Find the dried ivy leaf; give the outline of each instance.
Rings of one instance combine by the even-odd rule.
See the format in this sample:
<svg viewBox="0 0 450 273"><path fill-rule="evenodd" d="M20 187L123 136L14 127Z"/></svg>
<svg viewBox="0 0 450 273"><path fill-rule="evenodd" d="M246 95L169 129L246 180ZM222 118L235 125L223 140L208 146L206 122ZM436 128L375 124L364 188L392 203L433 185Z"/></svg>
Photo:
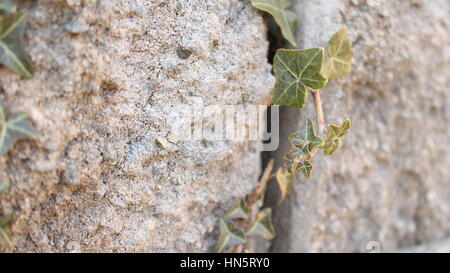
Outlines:
<svg viewBox="0 0 450 273"><path fill-rule="evenodd" d="M283 168L279 168L276 175L276 179L281 193L281 197L279 203L283 202L290 191L293 181L293 174Z"/></svg>
<svg viewBox="0 0 450 273"><path fill-rule="evenodd" d="M258 196L256 203L259 209L261 207L264 205L264 202L266 190L267 187L265 187L262 192L260 196Z"/></svg>
<svg viewBox="0 0 450 273"><path fill-rule="evenodd" d="M10 227L9 227L12 216L11 214L8 214L1 217L0 218L0 244L10 246L8 247L12 247L12 243L9 235L11 231L10 232Z"/></svg>
<svg viewBox="0 0 450 273"><path fill-rule="evenodd" d="M25 138L38 138L31 127L28 117L25 113L21 113L14 115L7 119L6 113L5 113L3 105L0 102L0 156L3 156L17 140Z"/></svg>
<svg viewBox="0 0 450 273"><path fill-rule="evenodd" d="M33 72L29 64L28 59L22 47L27 15L24 11L19 13L0 15L0 63L4 65L22 76L30 79L33 75Z"/></svg>
<svg viewBox="0 0 450 273"><path fill-rule="evenodd" d="M294 152L306 155L311 155L314 149L315 149L323 144L323 140L315 134L313 123L309 117L303 126L299 130L299 131L293 134L290 134L288 138L289 138L290 142L294 145Z"/></svg>
<svg viewBox="0 0 450 273"><path fill-rule="evenodd" d="M8 179L6 178L0 180L0 194L4 193L9 189L10 183Z"/></svg>
<svg viewBox="0 0 450 273"><path fill-rule="evenodd" d="M313 167L310 160L305 160L302 164L299 169L303 174L305 177L305 178L309 179L311 176Z"/></svg>
<svg viewBox="0 0 450 273"><path fill-rule="evenodd" d="M267 208L257 214L256 220L247 232L247 235L258 235L263 237L269 240L274 238L276 235L275 230L272 224L272 212L271 208Z"/></svg>
<svg viewBox="0 0 450 273"><path fill-rule="evenodd" d="M328 51L328 57L325 61L323 69L323 75L331 80L344 76L350 73L352 69L351 63L353 55L353 51L351 47L351 43L348 36L348 30L346 26L342 26L336 33L334 33L328 44L327 53Z"/></svg>
<svg viewBox="0 0 450 273"><path fill-rule="evenodd" d="M224 218L228 220L239 219L247 219L248 217L248 209L246 206L246 204L244 198L240 198L232 208L225 214Z"/></svg>
<svg viewBox="0 0 450 273"><path fill-rule="evenodd" d="M287 9L291 4L291 0L252 0L252 5L257 8L263 11L267 12L273 16L277 24L279 25L283 35L292 45L296 47L297 45L295 36L298 18L295 13Z"/></svg>
<svg viewBox="0 0 450 273"><path fill-rule="evenodd" d="M234 229L231 223L230 223L223 219L221 219L220 222L220 235L218 241L216 245L216 252L221 253L225 251L231 247L236 245L243 244L246 242L246 236L244 232L240 229Z"/></svg>
<svg viewBox="0 0 450 273"><path fill-rule="evenodd" d="M0 15L5 13L12 12L15 10L15 7L11 1L12 0L0 0Z"/></svg>
<svg viewBox="0 0 450 273"><path fill-rule="evenodd" d="M339 126L332 124L328 124L327 129L328 127L327 137L322 147L324 150L325 155L332 155L341 145L341 139L344 135L348 133L348 132L351 127L351 122L349 119L345 119L341 126Z"/></svg>
<svg viewBox="0 0 450 273"><path fill-rule="evenodd" d="M273 105L290 105L301 109L304 105L307 94L307 88L320 89L326 85L327 80L321 73L324 54L324 49L319 47L302 50L295 50L279 49L276 54L274 60L274 72L276 79L276 84L273 96Z"/></svg>

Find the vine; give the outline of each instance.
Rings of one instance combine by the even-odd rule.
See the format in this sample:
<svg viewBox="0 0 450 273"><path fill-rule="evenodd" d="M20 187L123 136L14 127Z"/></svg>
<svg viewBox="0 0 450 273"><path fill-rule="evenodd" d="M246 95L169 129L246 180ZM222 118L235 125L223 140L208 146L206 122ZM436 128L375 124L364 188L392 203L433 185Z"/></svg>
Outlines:
<svg viewBox="0 0 450 273"><path fill-rule="evenodd" d="M317 124L319 128L317 136L314 126L314 122L308 117L300 129L288 137L291 147L285 158L285 166L278 169L276 173L272 173L274 161L270 161L266 168L260 181L252 192L238 201L220 220L220 235L216 247L216 252L240 252L247 251L245 247L248 236L261 236L267 239L272 239L276 236L272 223L271 208L263 208L263 200L268 182L275 176L281 194L280 203L285 200L292 186L295 173L301 173L307 180L311 177L313 169L312 159L318 150L322 149L326 156L331 156L342 144L342 137L347 134L351 126L351 122L348 118L340 125L326 124L322 106L321 91L327 85L328 81L347 75L351 72L351 64L353 53L348 35L347 27L343 26L337 32L333 34L327 45L327 55L325 60L325 50L322 46L306 49L278 49L274 58L273 69L276 80L275 87L272 98L273 105L286 105L303 109L309 92L311 94L315 108ZM296 24L298 20L297 15L288 9L291 4L291 0L252 0L252 5L256 8L271 14L279 26L284 37L296 48L295 38Z"/></svg>
<svg viewBox="0 0 450 273"><path fill-rule="evenodd" d="M22 77L29 78L33 77L33 71L30 65L26 54L23 48L23 39L26 25L27 12L16 12L16 8L10 0L0 0L0 64L21 75ZM37 137L32 128L27 114L23 113L15 113L6 109L1 101L0 103L0 156L5 156L17 140L25 138L30 138L34 139ZM13 247L10 237L11 230L10 225L13 214L0 211L0 244ZM8 178L0 178L0 195L6 192L9 188L10 183Z"/></svg>

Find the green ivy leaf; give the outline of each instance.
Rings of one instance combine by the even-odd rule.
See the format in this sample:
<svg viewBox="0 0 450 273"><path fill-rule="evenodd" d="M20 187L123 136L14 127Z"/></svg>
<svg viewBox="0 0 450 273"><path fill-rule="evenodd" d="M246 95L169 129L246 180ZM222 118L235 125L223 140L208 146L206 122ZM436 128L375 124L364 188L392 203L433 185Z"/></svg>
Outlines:
<svg viewBox="0 0 450 273"><path fill-rule="evenodd" d="M10 247L12 247L12 243L9 235L10 233L10 223L12 216L11 214L8 214L1 217L0 218L0 244L6 245Z"/></svg>
<svg viewBox="0 0 450 273"><path fill-rule="evenodd" d="M7 119L6 113L5 113L3 105L0 102L0 156L3 156L11 147L17 140L25 138L38 138L31 127L28 117L25 113L21 113L14 115Z"/></svg>
<svg viewBox="0 0 450 273"><path fill-rule="evenodd" d="M269 240L274 238L276 235L275 230L272 224L272 212L271 208L267 208L257 214L256 220L247 232L247 235L251 235L249 236L256 235L261 236Z"/></svg>
<svg viewBox="0 0 450 273"><path fill-rule="evenodd" d="M311 161L307 160L305 160L299 168L301 172L302 172L305 177L305 178L309 179L311 176L313 167Z"/></svg>
<svg viewBox="0 0 450 273"><path fill-rule="evenodd" d="M267 12L273 16L276 22L280 27L283 35L292 45L296 47L297 45L295 36L298 18L295 13L287 9L291 4L291 0L252 0L251 2L254 7L263 11Z"/></svg>
<svg viewBox="0 0 450 273"><path fill-rule="evenodd" d="M276 175L276 179L280 190L281 196L279 203L283 202L290 191L293 181L293 175L289 171L284 169L285 168L279 168Z"/></svg>
<svg viewBox="0 0 450 273"><path fill-rule="evenodd" d="M2 194L6 192L9 188L10 184L9 180L6 178L0 180L0 194Z"/></svg>
<svg viewBox="0 0 450 273"><path fill-rule="evenodd" d="M0 0L0 15L5 13L12 12L15 10L15 7L11 1L12 0Z"/></svg>
<svg viewBox="0 0 450 273"><path fill-rule="evenodd" d="M342 26L332 37L328 43L328 57L325 62L323 69L323 75L331 80L344 76L350 73L352 69L351 64L352 59L353 55L353 51L351 47L351 43L348 36L348 31L346 26Z"/></svg>
<svg viewBox="0 0 450 273"><path fill-rule="evenodd" d="M2 64L24 77L30 78L34 75L31 67L29 64L28 59L22 47L27 15L25 12L10 14L0 15L0 64Z"/></svg>
<svg viewBox="0 0 450 273"><path fill-rule="evenodd" d="M239 219L247 219L248 217L248 209L246 206L246 204L244 198L240 198L232 208L225 214L224 218L228 220Z"/></svg>
<svg viewBox="0 0 450 273"><path fill-rule="evenodd" d="M327 129L328 127L327 137L322 147L324 150L325 155L332 155L341 145L341 139L344 135L348 133L348 132L351 127L351 122L349 119L345 119L341 126L339 126L332 124L328 124Z"/></svg>
<svg viewBox="0 0 450 273"><path fill-rule="evenodd" d="M290 173L291 174L295 173L297 170L298 165L299 161L298 158L293 156L292 154L292 150L291 148L291 152L288 154L284 156L284 158L287 162L287 164L286 171Z"/></svg>
<svg viewBox="0 0 450 273"><path fill-rule="evenodd" d="M218 241L216 245L216 252L221 253L233 246L243 244L246 242L246 236L244 232L240 229L234 229L231 223L230 223L223 219L221 219L220 222L220 235Z"/></svg>
<svg viewBox="0 0 450 273"><path fill-rule="evenodd" d="M314 150L319 147L324 143L322 139L316 135L314 129L313 122L308 118L303 126L299 130L297 133L291 134L288 137L290 141L294 146L294 152L298 154L298 153L303 154L308 156L311 155Z"/></svg>
<svg viewBox="0 0 450 273"><path fill-rule="evenodd" d="M273 105L290 105L301 109L304 105L307 94L307 88L320 89L326 85L327 80L321 73L324 54L324 49L319 47L302 50L295 50L279 49L276 54L274 60L274 72L276 80L275 90L273 96Z"/></svg>

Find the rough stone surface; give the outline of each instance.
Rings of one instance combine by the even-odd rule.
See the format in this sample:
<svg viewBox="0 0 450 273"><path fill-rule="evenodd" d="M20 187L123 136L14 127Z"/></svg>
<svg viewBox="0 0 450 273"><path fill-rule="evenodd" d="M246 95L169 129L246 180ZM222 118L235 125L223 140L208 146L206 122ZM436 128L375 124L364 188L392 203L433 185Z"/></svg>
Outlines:
<svg viewBox="0 0 450 273"><path fill-rule="evenodd" d="M295 187L295 193L280 207L275 210L275 222L279 233L270 250L278 252L331 252L335 251L364 252L369 241L378 241L386 252L447 238L450 234L450 148L449 144L450 104L450 37L447 32L450 27L450 9L448 0L427 1L423 0L406 1L370 0L311 0L297 2L296 9L302 20L298 38L302 47L325 45L330 36L342 24L346 24L354 44L355 54L353 72L350 76L332 83L323 91L324 110L327 121L339 123L345 118L352 118L353 126L350 135L345 138L343 148L330 158L325 158L321 155L314 159L315 168L312 180L306 181L298 175ZM307 116L314 117L312 102L305 110L282 109L282 138L297 129ZM285 143L275 155L280 163L281 157L289 146Z"/></svg>
<svg viewBox="0 0 450 273"><path fill-rule="evenodd" d="M426 244L415 246L410 248L402 249L398 252L403 253L450 253L450 238L445 239L435 242L433 242Z"/></svg>
<svg viewBox="0 0 450 273"><path fill-rule="evenodd" d="M268 46L263 19L248 1L228 0L154 0L148 1L120 0L84 1L43 0L39 1L20 1L19 9L29 11L29 26L26 33L26 48L36 73L33 79L25 80L4 68L0 68L0 99L13 110L29 112L40 138L37 142L23 141L17 143L8 155L0 159L0 176L10 177L12 187L0 200L2 212L12 211L14 215L12 226L15 251L83 252L100 251L144 251L148 252L209 251L218 235L218 219L237 198L252 188L259 172L259 145L240 141L215 142L201 141L178 141L169 136L171 117L176 112L178 104L195 104L202 100L204 104L259 104L269 95L274 82L266 56Z"/></svg>

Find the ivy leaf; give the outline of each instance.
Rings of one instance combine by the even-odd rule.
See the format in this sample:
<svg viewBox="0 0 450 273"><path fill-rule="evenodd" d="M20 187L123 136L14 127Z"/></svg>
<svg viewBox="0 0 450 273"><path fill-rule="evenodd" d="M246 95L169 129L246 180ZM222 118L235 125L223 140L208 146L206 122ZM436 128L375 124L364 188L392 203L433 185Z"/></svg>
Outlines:
<svg viewBox="0 0 450 273"><path fill-rule="evenodd" d="M273 96L273 105L290 105L301 109L304 105L307 94L307 88L320 89L326 85L327 80L321 73L324 55L324 49L319 47L302 50L297 50L279 49L276 54L274 60L274 72L276 79L275 90Z"/></svg>
<svg viewBox="0 0 450 273"><path fill-rule="evenodd" d="M284 158L287 162L287 164L286 171L290 173L291 174L295 173L297 170L298 163L299 161L297 157L293 157L292 154L292 150L291 148L291 152L284 157Z"/></svg>
<svg viewBox="0 0 450 273"><path fill-rule="evenodd" d="M25 138L38 138L31 127L28 117L25 113L21 113L11 116L8 120L3 106L0 102L0 156L3 156L11 147L17 140Z"/></svg>
<svg viewBox="0 0 450 273"><path fill-rule="evenodd" d="M13 4L10 0L0 0L0 15L5 13L12 12L15 10L15 6Z"/></svg>
<svg viewBox="0 0 450 273"><path fill-rule="evenodd" d="M225 214L224 218L228 220L239 219L247 219L248 217L248 209L246 206L246 204L244 198L240 198L236 204Z"/></svg>
<svg viewBox="0 0 450 273"><path fill-rule="evenodd" d="M268 187L265 187L262 192L260 196L258 196L256 203L258 208L260 208L264 205L264 201L266 192L266 188Z"/></svg>
<svg viewBox="0 0 450 273"><path fill-rule="evenodd" d="M279 203L282 203L285 199L289 192L292 186L293 180L293 174L283 168L279 168L276 175L276 179L281 193L281 197Z"/></svg>
<svg viewBox="0 0 450 273"><path fill-rule="evenodd" d="M22 47L27 15L24 11L19 13L0 15L0 64L2 64L24 77L29 78L33 77L33 72L29 63L26 55Z"/></svg>
<svg viewBox="0 0 450 273"><path fill-rule="evenodd" d="M267 12L273 16L276 22L280 27L283 35L292 45L296 47L297 45L295 36L298 18L295 13L287 9L291 4L291 0L252 0L251 2L253 6L260 10Z"/></svg>
<svg viewBox="0 0 450 273"><path fill-rule="evenodd" d="M327 137L322 147L324 150L325 155L332 155L341 145L341 139L344 135L348 133L348 132L351 127L351 122L349 119L345 119L341 126L339 126L332 124L328 124L327 129L328 127Z"/></svg>
<svg viewBox="0 0 450 273"><path fill-rule="evenodd" d="M322 145L323 144L323 140L315 134L313 122L308 118L302 128L300 128L298 132L293 134L289 135L289 139L296 149L294 150L305 155L311 155L314 149Z"/></svg>
<svg viewBox="0 0 450 273"><path fill-rule="evenodd" d="M221 218L220 223L220 235L218 241L216 245L216 252L221 253L233 246L235 245L244 244L246 241L246 237L244 232L240 229L233 229L233 228L232 224Z"/></svg>
<svg viewBox="0 0 450 273"><path fill-rule="evenodd" d="M8 189L10 185L10 183L8 179L6 178L0 180L0 194L1 194L5 193Z"/></svg>
<svg viewBox="0 0 450 273"><path fill-rule="evenodd" d="M344 76L350 73L352 69L351 64L352 59L353 55L353 51L351 47L351 43L348 36L348 30L346 26L342 26L332 37L328 43L328 57L325 62L323 69L323 75L331 80Z"/></svg>
<svg viewBox="0 0 450 273"><path fill-rule="evenodd" d="M311 163L311 161L307 160L306 159L300 167L300 170L303 174L305 177L305 178L309 179L311 176L313 167Z"/></svg>
<svg viewBox="0 0 450 273"><path fill-rule="evenodd" d="M9 235L10 233L10 228L9 226L12 216L11 214L8 214L1 217L0 218L0 244L5 244L10 247L12 247L12 243Z"/></svg>
<svg viewBox="0 0 450 273"><path fill-rule="evenodd" d="M269 240L274 238L276 235L275 230L272 224L272 212L271 208L267 208L257 214L256 220L247 232L247 235L258 235L263 237Z"/></svg>

